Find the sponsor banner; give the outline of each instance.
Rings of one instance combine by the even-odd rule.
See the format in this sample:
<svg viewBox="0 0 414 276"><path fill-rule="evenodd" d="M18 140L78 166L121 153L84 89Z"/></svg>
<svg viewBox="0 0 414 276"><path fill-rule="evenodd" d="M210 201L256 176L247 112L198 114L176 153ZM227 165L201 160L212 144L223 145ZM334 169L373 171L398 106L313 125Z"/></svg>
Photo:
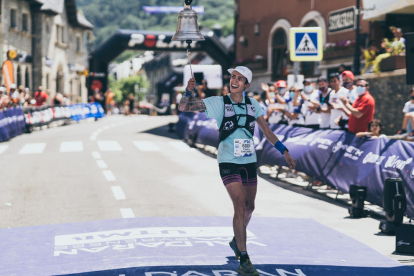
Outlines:
<svg viewBox="0 0 414 276"><path fill-rule="evenodd" d="M77 121L89 118L101 118L105 116L104 111L102 107L99 103L82 103L66 106L50 106L42 107L26 108L24 111L25 121L28 126L41 126L46 125L54 121L63 120L70 120Z"/></svg>
<svg viewBox="0 0 414 276"><path fill-rule="evenodd" d="M404 181L407 200L407 215L414 218L414 144L409 142L384 138L371 140L357 138L354 134L338 130L315 130L306 128L275 124L269 126L288 149L297 162L297 170L326 183L331 185L344 192L349 192L350 185L355 184L366 186L368 190L367 200L382 207L383 184L386 178L393 177L401 177ZM205 113L199 113L192 119L186 115L180 115L181 130L180 135L191 133L196 136L197 143L218 147L219 143L217 126L213 127L215 120L207 119ZM254 138L254 142L258 160L258 166L265 165L282 165L287 166L283 156L267 141L260 129L256 126ZM182 127L185 122L186 127Z"/></svg>
<svg viewBox="0 0 414 276"><path fill-rule="evenodd" d="M20 107L15 107L7 109L0 111L0 142L6 141L18 135L22 134L25 130L25 123L23 111Z"/></svg>

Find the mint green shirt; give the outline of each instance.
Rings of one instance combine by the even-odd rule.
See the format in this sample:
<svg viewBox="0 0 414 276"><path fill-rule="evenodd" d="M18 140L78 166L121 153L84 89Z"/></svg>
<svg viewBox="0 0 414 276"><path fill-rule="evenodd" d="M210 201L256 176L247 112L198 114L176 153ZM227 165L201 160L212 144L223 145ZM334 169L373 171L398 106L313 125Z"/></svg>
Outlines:
<svg viewBox="0 0 414 276"><path fill-rule="evenodd" d="M246 132L250 134L247 129L241 128L237 128L230 136L220 143L218 150L218 158L217 156L218 163L229 163L242 164L253 163L257 161L256 152L254 152L252 156L242 157L238 157L234 156L234 139L253 139L248 136ZM214 118L217 122L218 129L221 125L224 117L224 104L223 97L219 96L211 97L202 100L206 107L206 113L208 118ZM263 115L263 111L259 103L254 98L250 98L251 103L255 108L256 119ZM242 114L246 114L246 106L243 106L243 108L234 105L234 110L237 115ZM239 124L240 126L244 126L246 122L246 117L240 117ZM245 103L245 100L243 96L243 103ZM233 104L234 103L232 99L230 98Z"/></svg>

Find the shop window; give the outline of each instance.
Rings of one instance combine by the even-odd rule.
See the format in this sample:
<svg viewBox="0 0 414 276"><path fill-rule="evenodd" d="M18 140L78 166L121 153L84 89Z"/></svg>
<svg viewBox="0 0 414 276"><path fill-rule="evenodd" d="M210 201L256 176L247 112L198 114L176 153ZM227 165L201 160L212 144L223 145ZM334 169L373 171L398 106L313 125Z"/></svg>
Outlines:
<svg viewBox="0 0 414 276"><path fill-rule="evenodd" d="M25 75L25 87L28 88L30 87L29 76L29 70L26 66Z"/></svg>
<svg viewBox="0 0 414 276"><path fill-rule="evenodd" d="M10 26L11 28L15 28L17 27L17 23L16 19L17 21L16 9L11 9L10 12Z"/></svg>
<svg viewBox="0 0 414 276"><path fill-rule="evenodd" d="M17 81L16 86L18 87L22 84L21 75L21 69L19 65L17 68L17 79L16 77Z"/></svg>
<svg viewBox="0 0 414 276"><path fill-rule="evenodd" d="M76 51L79 52L80 52L81 48L81 41L80 37L76 37Z"/></svg>
<svg viewBox="0 0 414 276"><path fill-rule="evenodd" d="M24 13L22 16L22 30L26 32L30 31L29 30L29 29L28 23L29 24L28 20L29 22L28 18L28 14Z"/></svg>
<svg viewBox="0 0 414 276"><path fill-rule="evenodd" d="M272 80L276 80L285 76L286 74L286 69L288 60L286 55L287 51L287 37L286 33L283 29L279 29L273 34L272 43Z"/></svg>

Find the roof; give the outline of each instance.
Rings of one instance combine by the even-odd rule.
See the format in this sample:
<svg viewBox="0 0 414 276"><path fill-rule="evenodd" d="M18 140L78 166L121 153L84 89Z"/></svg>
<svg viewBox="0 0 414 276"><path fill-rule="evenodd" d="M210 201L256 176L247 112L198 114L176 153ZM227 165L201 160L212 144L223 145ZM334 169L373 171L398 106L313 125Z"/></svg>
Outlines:
<svg viewBox="0 0 414 276"><path fill-rule="evenodd" d="M40 6L40 10L46 13L55 15L63 13L65 6L66 8L68 20L71 25L87 29L93 29L94 27L86 18L82 12L83 11L77 10L76 0L35 0Z"/></svg>

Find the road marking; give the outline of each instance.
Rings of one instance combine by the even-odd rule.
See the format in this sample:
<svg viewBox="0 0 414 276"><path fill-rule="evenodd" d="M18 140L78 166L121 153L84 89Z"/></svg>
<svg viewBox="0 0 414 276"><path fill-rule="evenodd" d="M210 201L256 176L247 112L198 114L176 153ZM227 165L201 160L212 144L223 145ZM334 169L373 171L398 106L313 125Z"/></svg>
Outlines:
<svg viewBox="0 0 414 276"><path fill-rule="evenodd" d="M96 161L98 166L98 167L102 169L106 169L107 168L107 164L102 160L98 160Z"/></svg>
<svg viewBox="0 0 414 276"><path fill-rule="evenodd" d="M0 145L0 154L1 154L6 151L9 147L9 145Z"/></svg>
<svg viewBox="0 0 414 276"><path fill-rule="evenodd" d="M176 142L169 142L169 146L170 145L180 151L184 151L186 152L190 151L194 151L195 149L190 148L188 145L180 141Z"/></svg>
<svg viewBox="0 0 414 276"><path fill-rule="evenodd" d="M120 211L123 218L134 218L135 216L131 208L121 208Z"/></svg>
<svg viewBox="0 0 414 276"><path fill-rule="evenodd" d="M120 145L117 141L98 141L98 146L101 151L122 151L122 147Z"/></svg>
<svg viewBox="0 0 414 276"><path fill-rule="evenodd" d="M144 151L160 151L161 149L156 145L153 142L149 141L134 141L133 143L139 150Z"/></svg>
<svg viewBox="0 0 414 276"><path fill-rule="evenodd" d="M115 181L116 179L113 173L109 170L104 170L102 171L104 175L108 182L109 181Z"/></svg>
<svg viewBox="0 0 414 276"><path fill-rule="evenodd" d="M126 199L125 195L121 187L119 186L112 186L111 188L113 193L116 200L121 200Z"/></svg>
<svg viewBox="0 0 414 276"><path fill-rule="evenodd" d="M75 141L71 142L62 142L60 146L60 152L82 152L83 150L83 145L82 141Z"/></svg>
<svg viewBox="0 0 414 276"><path fill-rule="evenodd" d="M46 143L28 143L30 144L26 144L19 152L19 154L33 154L42 153L46 145Z"/></svg>
<svg viewBox="0 0 414 276"><path fill-rule="evenodd" d="M96 159L100 159L101 157L100 153L96 151L92 152L93 157Z"/></svg>

